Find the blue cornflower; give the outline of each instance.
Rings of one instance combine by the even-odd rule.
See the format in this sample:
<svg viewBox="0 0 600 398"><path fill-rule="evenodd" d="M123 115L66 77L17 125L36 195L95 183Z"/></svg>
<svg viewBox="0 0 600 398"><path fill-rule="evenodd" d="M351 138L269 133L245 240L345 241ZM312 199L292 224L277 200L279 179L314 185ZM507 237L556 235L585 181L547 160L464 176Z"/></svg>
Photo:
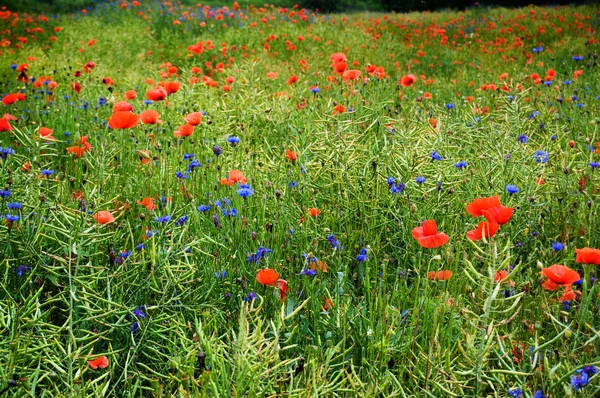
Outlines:
<svg viewBox="0 0 600 398"><path fill-rule="evenodd" d="M547 80L543 82L544 86L551 86L553 82L551 80Z"/></svg>
<svg viewBox="0 0 600 398"><path fill-rule="evenodd" d="M146 99L143 101L144 106L145 105L150 105L154 102L153 101Z"/></svg>
<svg viewBox="0 0 600 398"><path fill-rule="evenodd" d="M183 173L179 171L176 172L176 177L179 179L189 179L189 175Z"/></svg>
<svg viewBox="0 0 600 398"><path fill-rule="evenodd" d="M537 390L534 394L533 398L546 398L546 396L544 396L542 391L541 390Z"/></svg>
<svg viewBox="0 0 600 398"><path fill-rule="evenodd" d="M288 187L292 189L296 187L297 186L297 182L296 181L292 181L288 183Z"/></svg>
<svg viewBox="0 0 600 398"><path fill-rule="evenodd" d="M539 53L543 51L543 46L538 46L540 47L536 47L531 50L535 53Z"/></svg>
<svg viewBox="0 0 600 398"><path fill-rule="evenodd" d="M6 214L5 217L7 221L12 222L18 222L20 218L18 215L14 215Z"/></svg>
<svg viewBox="0 0 600 398"><path fill-rule="evenodd" d="M250 292L244 299L245 302L249 302L254 300L258 297L257 296L254 292Z"/></svg>
<svg viewBox="0 0 600 398"><path fill-rule="evenodd" d="M567 86L572 84L572 80L564 80L563 83L564 85L568 85Z"/></svg>
<svg viewBox="0 0 600 398"><path fill-rule="evenodd" d="M242 197L248 197L253 195L254 191L248 184L239 184L239 188L237 191L238 195Z"/></svg>
<svg viewBox="0 0 600 398"><path fill-rule="evenodd" d="M572 388L576 391L580 390L581 388L586 386L589 382L589 378L588 373L583 370L584 369L580 369L576 371L576 373L572 375L570 381Z"/></svg>
<svg viewBox="0 0 600 398"><path fill-rule="evenodd" d="M4 148L0 147L0 156L2 159L6 159L9 155L13 155L15 154L15 150L8 147Z"/></svg>
<svg viewBox="0 0 600 398"><path fill-rule="evenodd" d="M569 311L570 309L570 305L571 301L563 301L563 310L565 311Z"/></svg>
<svg viewBox="0 0 600 398"><path fill-rule="evenodd" d="M574 55L573 57L572 55L572 60L575 61L580 61L584 59L585 58L581 55Z"/></svg>
<svg viewBox="0 0 600 398"><path fill-rule="evenodd" d="M313 277L317 275L317 271L312 269L303 269L300 274L300 275L309 276Z"/></svg>
<svg viewBox="0 0 600 398"><path fill-rule="evenodd" d="M17 202L10 202L6 204L6 207L11 210L17 210L21 209L22 206L21 203Z"/></svg>
<svg viewBox="0 0 600 398"><path fill-rule="evenodd" d="M181 217L175 222L176 227L177 226L182 226L188 221L189 217L190 216L185 215Z"/></svg>
<svg viewBox="0 0 600 398"><path fill-rule="evenodd" d="M523 397L522 390L518 388L513 388L515 389L510 389L508 390L508 394L513 398L521 398Z"/></svg>
<svg viewBox="0 0 600 398"><path fill-rule="evenodd" d="M188 160L192 159L197 155L193 154L184 154L183 156L184 160Z"/></svg>
<svg viewBox="0 0 600 398"><path fill-rule="evenodd" d="M201 205L197 207L197 210L203 212L208 212L210 210L211 206L209 205Z"/></svg>
<svg viewBox="0 0 600 398"><path fill-rule="evenodd" d="M578 96L574 95L573 94L571 98L573 102L574 100L575 102L579 100Z"/></svg>
<svg viewBox="0 0 600 398"><path fill-rule="evenodd" d="M255 253L248 257L248 262L253 262L257 264L259 264L258 263L262 257L267 258L269 253L273 252L273 250L272 249L268 249L263 246L262 246L257 249L256 253Z"/></svg>
<svg viewBox="0 0 600 398"><path fill-rule="evenodd" d="M162 223L166 223L170 221L172 217L171 215L167 215L160 217L156 217L153 219L157 222Z"/></svg>
<svg viewBox="0 0 600 398"><path fill-rule="evenodd" d="M390 189L392 194L398 194L402 193L405 189L405 185L404 183L400 183L398 184L393 184Z"/></svg>
<svg viewBox="0 0 600 398"><path fill-rule="evenodd" d="M16 64L11 64L10 67L10 69L15 70L17 69L18 65Z"/></svg>
<svg viewBox="0 0 600 398"><path fill-rule="evenodd" d="M455 162L454 167L458 169L462 169L467 167L467 162L465 161L460 161L456 163Z"/></svg>
<svg viewBox="0 0 600 398"><path fill-rule="evenodd" d="M516 185L512 184L508 184L506 187L506 192L512 195L517 193L519 192L519 188Z"/></svg>
<svg viewBox="0 0 600 398"><path fill-rule="evenodd" d="M551 245L554 251L559 251L563 249L564 247L564 245L560 242L552 242Z"/></svg>
<svg viewBox="0 0 600 398"><path fill-rule="evenodd" d="M212 150L213 152L217 157L221 155L223 151L221 146L213 145Z"/></svg>
<svg viewBox="0 0 600 398"><path fill-rule="evenodd" d="M328 235L327 239L330 243L331 244L333 249L343 249L340 242L335 237L333 234L329 234L331 235Z"/></svg>
<svg viewBox="0 0 600 398"><path fill-rule="evenodd" d="M146 246L143 244L137 244L136 246L136 250L142 250L146 249Z"/></svg>
<svg viewBox="0 0 600 398"><path fill-rule="evenodd" d="M450 104L446 104L444 105L446 109L450 110L454 108L454 104L452 103L448 103Z"/></svg>
<svg viewBox="0 0 600 398"><path fill-rule="evenodd" d="M225 270L219 272L215 272L215 277L218 279L224 279L227 275L227 271Z"/></svg>
<svg viewBox="0 0 600 398"><path fill-rule="evenodd" d="M143 312L145 309L145 305L143 305L137 308L132 311L132 315L137 318L144 319L146 318L146 314Z"/></svg>
<svg viewBox="0 0 600 398"><path fill-rule="evenodd" d="M514 96L512 95L510 95L507 97L508 101L513 101L514 100Z"/></svg>
<svg viewBox="0 0 600 398"><path fill-rule="evenodd" d="M310 91L314 94L318 94L320 92L320 88L316 86L314 86L310 88Z"/></svg>
<svg viewBox="0 0 600 398"><path fill-rule="evenodd" d="M26 272L31 271L32 268L28 266L24 265L19 265L21 266L17 267L16 272L17 276L19 277L23 276Z"/></svg>
<svg viewBox="0 0 600 398"><path fill-rule="evenodd" d="M49 176L53 174L54 174L54 170L47 169L43 169L42 171L42 175L45 176Z"/></svg>
<svg viewBox="0 0 600 398"><path fill-rule="evenodd" d="M517 141L521 143L527 143L529 139L528 138L525 134L522 134L518 136Z"/></svg>
<svg viewBox="0 0 600 398"><path fill-rule="evenodd" d="M231 136L227 138L227 142L231 144L232 146L236 146L241 140L239 137L233 136Z"/></svg>
<svg viewBox="0 0 600 398"><path fill-rule="evenodd" d="M541 114L539 111L533 111L528 117L529 121L530 120Z"/></svg>
<svg viewBox="0 0 600 398"><path fill-rule="evenodd" d="M394 184L395 180L395 178L391 176L389 178L388 176L387 183L389 187L390 185L390 187Z"/></svg>
<svg viewBox="0 0 600 398"><path fill-rule="evenodd" d="M98 105L102 106L106 105L106 99L104 97L100 97L98 100Z"/></svg>
<svg viewBox="0 0 600 398"><path fill-rule="evenodd" d="M547 163L549 157L548 152L541 150L539 150L535 152L534 156L533 156L535 161L538 163Z"/></svg>
<svg viewBox="0 0 600 398"><path fill-rule="evenodd" d="M600 165L598 162L593 161L589 163L589 165L593 170L599 167Z"/></svg>
<svg viewBox="0 0 600 398"><path fill-rule="evenodd" d="M189 164L187 170L186 169L186 174L187 174L191 173L194 169L195 168L200 167L203 165L197 160L192 160Z"/></svg>
<svg viewBox="0 0 600 398"><path fill-rule="evenodd" d="M132 252L133 251L130 251L124 250L119 253L119 257L123 258L121 259L127 259L130 255L131 257Z"/></svg>
<svg viewBox="0 0 600 398"><path fill-rule="evenodd" d="M357 254L356 260L360 262L364 262L368 259L367 248L363 248L360 252L358 256Z"/></svg>
<svg viewBox="0 0 600 398"><path fill-rule="evenodd" d="M418 176L416 179L416 182L419 184L424 184L422 183L426 182L426 178L422 176Z"/></svg>
<svg viewBox="0 0 600 398"><path fill-rule="evenodd" d="M0 198L8 198L10 196L11 192L10 190L0 190Z"/></svg>
<svg viewBox="0 0 600 398"><path fill-rule="evenodd" d="M434 151L431 156L432 161L433 160L441 161L444 159L436 152L438 151Z"/></svg>

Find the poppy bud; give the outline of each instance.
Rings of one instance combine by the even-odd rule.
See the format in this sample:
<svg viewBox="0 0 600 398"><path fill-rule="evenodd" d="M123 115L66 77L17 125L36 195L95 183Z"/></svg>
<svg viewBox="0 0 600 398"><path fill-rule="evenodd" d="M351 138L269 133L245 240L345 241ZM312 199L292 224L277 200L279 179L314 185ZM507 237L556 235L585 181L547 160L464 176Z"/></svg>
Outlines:
<svg viewBox="0 0 600 398"><path fill-rule="evenodd" d="M575 143L573 143L575 142L571 140L570 142L569 140L569 144L568 142L570 148L573 148Z"/></svg>

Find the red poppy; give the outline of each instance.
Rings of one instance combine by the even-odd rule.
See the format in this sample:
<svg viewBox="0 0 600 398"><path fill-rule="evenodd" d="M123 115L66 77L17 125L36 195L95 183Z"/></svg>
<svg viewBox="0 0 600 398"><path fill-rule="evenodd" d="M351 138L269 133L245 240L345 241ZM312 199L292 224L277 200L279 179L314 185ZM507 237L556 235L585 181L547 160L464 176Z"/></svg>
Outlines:
<svg viewBox="0 0 600 398"><path fill-rule="evenodd" d="M312 268L314 270L319 270L326 273L328 272L328 269L326 264L320 260L318 260L315 264L313 261L311 269Z"/></svg>
<svg viewBox="0 0 600 398"><path fill-rule="evenodd" d="M549 290L555 290L561 285L565 285L569 286L575 282L579 281L581 278L579 274L575 271L563 265L556 264L544 269L539 273L548 278L543 284L544 289Z"/></svg>
<svg viewBox="0 0 600 398"><path fill-rule="evenodd" d="M342 74L346 71L347 67L347 66L346 62L342 62L335 63L332 67L335 73Z"/></svg>
<svg viewBox="0 0 600 398"><path fill-rule="evenodd" d="M311 216L311 217L315 217L322 213L321 212L318 208L309 208L308 211Z"/></svg>
<svg viewBox="0 0 600 398"><path fill-rule="evenodd" d="M288 286L287 281L286 281L282 279L278 279L277 282L278 287L280 296L280 301L283 303L285 300L288 290Z"/></svg>
<svg viewBox="0 0 600 398"><path fill-rule="evenodd" d="M75 146L67 147L66 149L68 153L75 154L75 158L79 158L83 156L86 150L90 150L92 145L87 142L87 136L82 136Z"/></svg>
<svg viewBox="0 0 600 398"><path fill-rule="evenodd" d="M466 211L474 217L483 216L483 211L488 210L494 207L500 207L501 205L500 201L498 196L489 197L479 198L474 200L466 206Z"/></svg>
<svg viewBox="0 0 600 398"><path fill-rule="evenodd" d="M139 150L138 153L140 160L140 161L143 165L150 164L151 164L152 159L149 152L144 150Z"/></svg>
<svg viewBox="0 0 600 398"><path fill-rule="evenodd" d="M111 129L126 129L134 127L138 124L140 117L128 111L119 111L113 113L113 115L109 118L108 123Z"/></svg>
<svg viewBox="0 0 600 398"><path fill-rule="evenodd" d="M10 124L9 120L13 120L6 117L8 115L3 115L5 116L1 119L0 120L0 132L6 131L10 131L12 130L12 126Z"/></svg>
<svg viewBox="0 0 600 398"><path fill-rule="evenodd" d="M136 204L141 205L147 208L147 210L152 211L156 209L156 204L154 204L153 199L149 197L146 197L141 201L138 200Z"/></svg>
<svg viewBox="0 0 600 398"><path fill-rule="evenodd" d="M330 56L330 59L333 65L334 64L339 62L343 62L347 61L347 58L345 54L340 52L341 53L335 53Z"/></svg>
<svg viewBox="0 0 600 398"><path fill-rule="evenodd" d="M338 105L334 108L335 112L339 113L340 114L346 112L346 108L345 106L340 104L341 105Z"/></svg>
<svg viewBox="0 0 600 398"><path fill-rule="evenodd" d="M160 117L158 112L154 110L146 110L140 113L140 119L143 124L148 124L153 125L159 122L159 117Z"/></svg>
<svg viewBox="0 0 600 398"><path fill-rule="evenodd" d="M90 361L87 361L88 365L93 369L99 369L97 368L103 369L107 367L108 367L109 363L108 359L106 356L102 356Z"/></svg>
<svg viewBox="0 0 600 398"><path fill-rule="evenodd" d="M104 224L111 223L115 221L115 219L112 214L108 211L98 211L93 217L93 219L97 221L100 224Z"/></svg>
<svg viewBox="0 0 600 398"><path fill-rule="evenodd" d="M412 235L414 239L416 239L420 246L426 248L436 248L442 246L448 242L449 238L445 233L437 232L437 226L435 220L425 220L421 226L415 227L412 231Z"/></svg>
<svg viewBox="0 0 600 398"><path fill-rule="evenodd" d="M563 294L561 295L560 300L562 302L573 301L576 297L576 292L569 287L571 286L567 286L567 288Z"/></svg>
<svg viewBox="0 0 600 398"><path fill-rule="evenodd" d="M124 93L124 99L129 100L135 99L137 96L137 92L134 90L129 90Z"/></svg>
<svg viewBox="0 0 600 398"><path fill-rule="evenodd" d="M500 225L503 225L510 221L514 211L514 208L509 208L502 206L497 206L486 210L482 210L482 213L486 219L490 222L496 222Z"/></svg>
<svg viewBox="0 0 600 398"><path fill-rule="evenodd" d="M499 224L496 222L479 222L477 229L473 230L467 232L467 239L474 241L481 240L483 237L488 238L493 237L499 229Z"/></svg>
<svg viewBox="0 0 600 398"><path fill-rule="evenodd" d="M288 149L286 149L286 153L285 157L293 162L295 162L297 159L297 154Z"/></svg>
<svg viewBox="0 0 600 398"><path fill-rule="evenodd" d="M183 119L189 124L195 126L200 124L204 115L200 112L193 112L189 114Z"/></svg>
<svg viewBox="0 0 600 398"><path fill-rule="evenodd" d="M495 278L494 278L496 282L501 282L509 276L508 272L506 270L502 270L495 273Z"/></svg>
<svg viewBox="0 0 600 398"><path fill-rule="evenodd" d="M194 126L190 124L186 124L181 126L174 132L174 137L186 137L191 136L194 130Z"/></svg>
<svg viewBox="0 0 600 398"><path fill-rule="evenodd" d="M432 271L428 272L427 276L429 280L436 281L445 281L449 280L452 276L453 272L449 270L442 270L436 272Z"/></svg>
<svg viewBox="0 0 600 398"><path fill-rule="evenodd" d="M174 81L170 81L168 82L160 82L159 86L165 89L168 95L175 93L180 90L180 82Z"/></svg>
<svg viewBox="0 0 600 398"><path fill-rule="evenodd" d="M113 112L126 111L134 112L133 111L133 106L129 103L126 101L119 101L115 103L113 107Z"/></svg>
<svg viewBox="0 0 600 398"><path fill-rule="evenodd" d="M279 274L272 269L268 268L260 270L259 270L256 275L256 279L260 284L269 286L273 286L277 282L279 275Z"/></svg>
<svg viewBox="0 0 600 398"><path fill-rule="evenodd" d="M163 100L167 97L168 93L166 89L159 87L159 88L148 90L146 93L146 97L148 100L155 101L159 101Z"/></svg>
<svg viewBox="0 0 600 398"><path fill-rule="evenodd" d="M19 101L25 100L25 94L21 93L16 93L18 94L9 94L3 97L2 99L2 103L6 106L6 105L10 105L18 101Z"/></svg>
<svg viewBox="0 0 600 398"><path fill-rule="evenodd" d="M580 249L575 249L576 253L576 257L575 261L579 263L598 265L600 265L600 249L589 248L588 247Z"/></svg>
<svg viewBox="0 0 600 398"><path fill-rule="evenodd" d="M272 80L277 79L277 73L273 72L267 72L266 75L266 77Z"/></svg>
<svg viewBox="0 0 600 398"><path fill-rule="evenodd" d="M234 182L235 183L239 183L244 184L248 181L247 180L243 173L239 170L233 170L229 171L229 180Z"/></svg>
<svg viewBox="0 0 600 398"><path fill-rule="evenodd" d="M353 80L357 78L361 75L361 71L357 70L345 70L347 71L343 72L342 77L345 80Z"/></svg>
<svg viewBox="0 0 600 398"><path fill-rule="evenodd" d="M399 82L403 87L407 87L411 86L416 82L417 78L417 77L411 74L410 74L402 77Z"/></svg>
<svg viewBox="0 0 600 398"><path fill-rule="evenodd" d="M49 128L45 127L40 127L39 131L40 137L41 139L49 141L54 141L55 139L56 138L52 136L53 132L53 130Z"/></svg>
<svg viewBox="0 0 600 398"><path fill-rule="evenodd" d="M290 77L287 82L289 84L287 85L292 85L292 84L297 82L298 81L298 77L295 75L294 75Z"/></svg>

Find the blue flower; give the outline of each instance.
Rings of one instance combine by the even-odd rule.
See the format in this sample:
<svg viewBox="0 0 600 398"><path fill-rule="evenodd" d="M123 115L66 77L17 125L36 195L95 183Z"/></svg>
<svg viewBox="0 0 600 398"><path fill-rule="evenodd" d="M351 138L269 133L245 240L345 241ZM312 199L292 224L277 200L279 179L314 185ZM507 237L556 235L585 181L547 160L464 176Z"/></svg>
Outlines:
<svg viewBox="0 0 600 398"><path fill-rule="evenodd" d="M213 145L212 150L213 152L217 157L221 155L223 151L221 147L216 145Z"/></svg>
<svg viewBox="0 0 600 398"><path fill-rule="evenodd" d="M574 55L573 57L572 55L572 60L575 61L580 61L584 59L585 58L581 55Z"/></svg>
<svg viewBox="0 0 600 398"><path fill-rule="evenodd" d="M537 390L534 394L533 398L546 398L546 396L544 396L542 391L541 390Z"/></svg>
<svg viewBox="0 0 600 398"><path fill-rule="evenodd" d="M46 176L50 176L50 175L54 174L54 170L47 169L43 169L42 171L42 175Z"/></svg>
<svg viewBox="0 0 600 398"><path fill-rule="evenodd" d="M598 162L593 161L589 163L589 165L593 170L599 167L600 165Z"/></svg>
<svg viewBox="0 0 600 398"><path fill-rule="evenodd" d="M318 94L320 92L320 88L316 86L314 86L310 88L310 91L315 94Z"/></svg>
<svg viewBox="0 0 600 398"><path fill-rule="evenodd" d="M189 179L189 175L183 173L179 171L176 172L176 177L179 179Z"/></svg>
<svg viewBox="0 0 600 398"><path fill-rule="evenodd" d="M245 302L250 302L256 299L257 297L257 296L254 292L250 292L244 299Z"/></svg>
<svg viewBox="0 0 600 398"><path fill-rule="evenodd" d="M272 249L268 249L263 246L262 246L257 249L256 253L253 254L248 257L248 262L252 262L256 264L258 264L262 257L267 258L269 253L273 252L273 250Z"/></svg>
<svg viewBox="0 0 600 398"><path fill-rule="evenodd" d="M564 245L560 242L552 242L551 245L554 251L559 251L563 249L564 247Z"/></svg>
<svg viewBox="0 0 600 398"><path fill-rule="evenodd" d="M390 187L394 184L395 180L395 178L391 176L389 178L388 176L387 183L389 187L390 185Z"/></svg>
<svg viewBox="0 0 600 398"><path fill-rule="evenodd" d="M197 210L201 212L208 212L210 210L211 206L209 205L201 205L197 207Z"/></svg>
<svg viewBox="0 0 600 398"><path fill-rule="evenodd" d="M11 192L10 190L0 190L0 198L8 198L10 196Z"/></svg>
<svg viewBox="0 0 600 398"><path fill-rule="evenodd" d="M367 248L363 248L360 252L358 256L357 254L356 260L360 262L364 262L368 259Z"/></svg>
<svg viewBox="0 0 600 398"><path fill-rule="evenodd" d="M143 101L144 106L145 105L150 105L154 102L153 101L146 99Z"/></svg>
<svg viewBox="0 0 600 398"><path fill-rule="evenodd" d="M521 389L517 388L513 388L515 389L510 389L508 390L508 394L513 398L522 398L523 396Z"/></svg>
<svg viewBox="0 0 600 398"><path fill-rule="evenodd" d="M521 143L527 143L529 139L528 138L525 134L522 134L518 136L517 141Z"/></svg>
<svg viewBox="0 0 600 398"><path fill-rule="evenodd" d="M12 222L18 222L20 218L18 215L14 215L6 214L5 217L7 221Z"/></svg>
<svg viewBox="0 0 600 398"><path fill-rule="evenodd" d="M288 187L292 189L296 187L297 186L297 182L296 181L292 181L288 183Z"/></svg>
<svg viewBox="0 0 600 398"><path fill-rule="evenodd" d="M141 319L145 319L146 317L145 313L143 312L145 309L145 305L143 305L139 307L135 309L134 309L132 313L134 317Z"/></svg>
<svg viewBox="0 0 600 398"><path fill-rule="evenodd" d="M539 53L543 51L543 46L539 46L539 47L534 48L531 50L535 53Z"/></svg>
<svg viewBox="0 0 600 398"><path fill-rule="evenodd" d="M508 184L506 187L506 192L512 195L517 193L519 192L519 188L516 185L512 184Z"/></svg>
<svg viewBox="0 0 600 398"><path fill-rule="evenodd" d="M436 152L438 151L434 151L431 156L432 161L433 160L441 161L444 159Z"/></svg>
<svg viewBox="0 0 600 398"><path fill-rule="evenodd" d="M576 373L572 375L570 381L572 388L576 391L580 390L581 388L586 386L589 382L589 378L588 373L583 370L584 369L580 369L576 371Z"/></svg>
<svg viewBox="0 0 600 398"><path fill-rule="evenodd" d="M225 270L219 272L215 272L215 277L218 279L224 279L227 275L227 271Z"/></svg>
<svg viewBox="0 0 600 398"><path fill-rule="evenodd" d="M241 184L240 183L239 188L237 191L238 195L242 197L248 197L253 195L254 191L248 184Z"/></svg>
<svg viewBox="0 0 600 398"><path fill-rule="evenodd" d="M21 266L17 267L16 272L17 276L19 277L23 276L26 272L31 271L32 268L28 266L24 265L19 265Z"/></svg>
<svg viewBox="0 0 600 398"><path fill-rule="evenodd" d="M192 159L197 155L193 154L184 154L183 156L184 160L188 160Z"/></svg>
<svg viewBox="0 0 600 398"><path fill-rule="evenodd" d="M331 244L333 249L343 249L340 242L335 237L333 234L329 234L331 235L328 235L327 239L330 243Z"/></svg>
<svg viewBox="0 0 600 398"><path fill-rule="evenodd" d="M13 155L15 154L15 150L8 147L4 148L0 147L0 156L3 160L7 158L9 155Z"/></svg>
<svg viewBox="0 0 600 398"><path fill-rule="evenodd" d="M419 184L424 184L422 183L426 182L426 178L422 176L418 176L416 179L416 182Z"/></svg>
<svg viewBox="0 0 600 398"><path fill-rule="evenodd" d="M137 244L136 246L136 250L142 250L146 249L146 246L143 244Z"/></svg>
<svg viewBox="0 0 600 398"><path fill-rule="evenodd" d="M17 210L21 209L22 206L21 203L17 202L10 202L6 204L6 207L11 210Z"/></svg>
<svg viewBox="0 0 600 398"><path fill-rule="evenodd" d="M189 164L187 170L186 169L186 174L187 174L191 173L194 169L195 168L200 167L203 165L197 160L192 160Z"/></svg>
<svg viewBox="0 0 600 398"><path fill-rule="evenodd" d="M400 183L398 184L393 184L390 189L392 194L398 194L402 193L405 189L405 185L404 183Z"/></svg>
<svg viewBox="0 0 600 398"><path fill-rule="evenodd" d="M455 162L454 167L458 169L462 169L467 167L467 162L465 161L460 161L456 163Z"/></svg>
<svg viewBox="0 0 600 398"><path fill-rule="evenodd" d="M229 138L228 136L227 142L231 144L232 146L236 146L242 140L238 137L234 136L230 136Z"/></svg>
<svg viewBox="0 0 600 398"><path fill-rule="evenodd" d="M538 163L547 163L548 161L549 155L548 157L548 152L541 150L539 150L535 152L534 156L533 156L535 161Z"/></svg>
<svg viewBox="0 0 600 398"><path fill-rule="evenodd" d="M184 216L179 218L175 223L176 226L182 226L188 221L189 217L190 216L185 215Z"/></svg>
<svg viewBox="0 0 600 398"><path fill-rule="evenodd" d="M317 271L312 269L303 269L300 274L305 276L309 276L313 277L317 275Z"/></svg>
<svg viewBox="0 0 600 398"><path fill-rule="evenodd" d="M121 259L127 259L130 255L131 257L132 251L122 250L124 251L119 252L119 257L123 258Z"/></svg>
<svg viewBox="0 0 600 398"><path fill-rule="evenodd" d="M156 217L153 219L157 222L162 223L166 223L170 221L172 217L171 215L166 215L162 217Z"/></svg>
<svg viewBox="0 0 600 398"><path fill-rule="evenodd" d="M446 109L450 110L454 108L454 104L452 103L448 103L450 104L446 104L444 105Z"/></svg>

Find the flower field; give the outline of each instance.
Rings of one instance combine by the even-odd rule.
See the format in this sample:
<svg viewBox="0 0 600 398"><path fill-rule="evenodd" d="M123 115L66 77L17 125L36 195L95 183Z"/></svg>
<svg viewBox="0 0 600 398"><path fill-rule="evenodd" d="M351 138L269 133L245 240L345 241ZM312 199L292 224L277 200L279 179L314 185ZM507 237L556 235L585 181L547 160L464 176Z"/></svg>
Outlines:
<svg viewBox="0 0 600 398"><path fill-rule="evenodd" d="M600 289L597 280L600 262L600 69L598 65L600 10L592 6L507 9L474 7L464 11L403 14L322 14L295 7L186 4L142 1L103 3L64 15L26 15L0 10L0 79L1 83L0 164L0 396L21 397L548 397L600 397Z"/></svg>

